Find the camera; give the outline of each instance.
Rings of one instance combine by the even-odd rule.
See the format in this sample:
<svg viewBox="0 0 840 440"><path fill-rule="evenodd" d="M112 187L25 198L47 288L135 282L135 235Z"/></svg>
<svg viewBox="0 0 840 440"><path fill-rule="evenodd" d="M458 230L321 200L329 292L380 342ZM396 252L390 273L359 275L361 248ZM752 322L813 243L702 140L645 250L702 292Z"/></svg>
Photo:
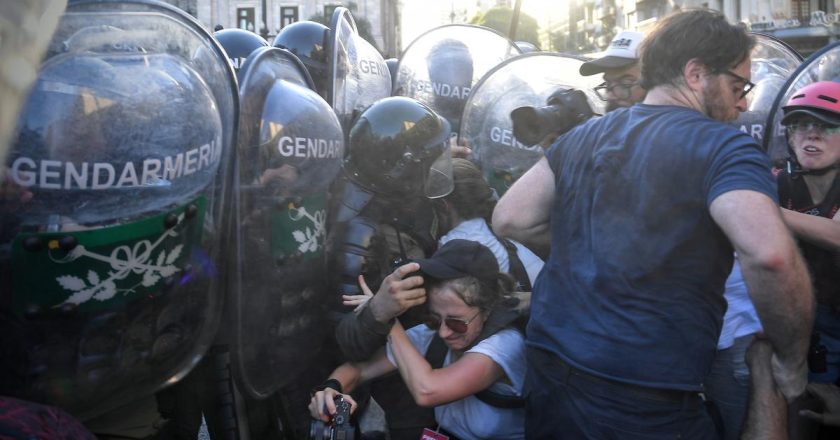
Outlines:
<svg viewBox="0 0 840 440"><path fill-rule="evenodd" d="M409 263L414 262L414 260L402 257L403 256L397 256L391 260L390 265L392 271L393 271L402 266ZM420 276L425 278L422 272L418 270L407 274L402 279L406 279L413 276Z"/></svg>
<svg viewBox="0 0 840 440"><path fill-rule="evenodd" d="M314 440L329 440L333 439L340 440L354 440L355 436L355 429L350 423L350 416L351 404L340 395L335 397L336 412L329 423L325 423L319 420L311 421L309 439Z"/></svg>
<svg viewBox="0 0 840 440"><path fill-rule="evenodd" d="M513 124L513 134L518 141L528 146L538 144L549 135L553 133L559 135L564 133L580 123L595 115L588 103L586 96L582 91L573 89L559 89L549 96L546 106L540 107L525 106L514 109L510 114Z"/></svg>

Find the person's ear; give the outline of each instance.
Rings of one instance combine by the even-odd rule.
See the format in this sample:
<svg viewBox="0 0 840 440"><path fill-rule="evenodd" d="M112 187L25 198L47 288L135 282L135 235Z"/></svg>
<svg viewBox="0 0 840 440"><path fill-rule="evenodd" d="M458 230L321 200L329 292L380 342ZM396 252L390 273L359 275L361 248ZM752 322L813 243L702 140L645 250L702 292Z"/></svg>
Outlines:
<svg viewBox="0 0 840 440"><path fill-rule="evenodd" d="M693 58L686 63L683 70L683 78L688 87L699 92L705 86L705 77L708 73L708 69L706 65L702 63L699 59Z"/></svg>

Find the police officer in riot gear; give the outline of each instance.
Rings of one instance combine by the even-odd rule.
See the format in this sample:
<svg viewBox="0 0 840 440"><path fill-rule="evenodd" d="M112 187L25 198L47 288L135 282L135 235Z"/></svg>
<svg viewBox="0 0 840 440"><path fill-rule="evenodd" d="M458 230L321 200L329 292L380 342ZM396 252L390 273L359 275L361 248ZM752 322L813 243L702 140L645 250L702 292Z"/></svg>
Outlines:
<svg viewBox="0 0 840 440"><path fill-rule="evenodd" d="M333 220L329 240L331 271L337 278L338 290L345 295L359 295L358 275L363 275L371 287L377 286L397 266L408 259L429 256L435 248L434 216L430 198L443 197L452 190L451 161L448 142L450 129L448 122L424 104L410 98L392 97L380 100L362 113L350 131L349 151L344 163L344 177L340 182L331 214ZM357 313L346 313L339 323L336 335L340 348L348 360L365 360L383 344L394 317L423 302L424 295L399 297L377 294ZM411 399L399 399L410 394L395 392L395 387L404 386L397 376L395 381L380 382L373 385L373 396L385 410L392 438L419 438L419 429L435 422L431 411L422 412L410 411L411 418L404 408L416 408ZM403 320L418 319L404 315Z"/></svg>
<svg viewBox="0 0 840 440"><path fill-rule="evenodd" d="M468 25L446 25L431 30L417 37L405 50L401 56L397 76L394 80L393 95L411 97L428 105L436 112L447 119L454 133L459 132L462 113L472 88L483 76L500 63L521 53L520 49L510 40L499 33L488 28Z"/></svg>
<svg viewBox="0 0 840 440"><path fill-rule="evenodd" d="M1 333L4 337L0 393L58 405L87 423L98 434L124 435L124 414L110 416L118 408L151 400L151 413L155 413L154 392L183 378L203 356L216 330L221 310L220 249L229 156L235 136L236 82L220 47L204 29L180 10L157 2L131 1L131 13L125 13L126 3L72 0L54 37L19 122L19 135L6 162L9 180L3 183L22 195L14 206L4 205L0 245ZM97 430L89 423L98 417Z"/></svg>
<svg viewBox="0 0 840 440"><path fill-rule="evenodd" d="M327 51L328 39L331 34L330 29L322 24L312 21L299 21L286 26L278 33L273 41L272 46L289 50L301 60L306 67L314 82L317 92L325 99L327 98L328 66Z"/></svg>
<svg viewBox="0 0 840 440"><path fill-rule="evenodd" d="M239 71L246 58L257 48L269 46L268 42L263 38L255 33L242 29L232 28L230 29L224 29L216 31L213 35L219 41L232 64L235 71Z"/></svg>

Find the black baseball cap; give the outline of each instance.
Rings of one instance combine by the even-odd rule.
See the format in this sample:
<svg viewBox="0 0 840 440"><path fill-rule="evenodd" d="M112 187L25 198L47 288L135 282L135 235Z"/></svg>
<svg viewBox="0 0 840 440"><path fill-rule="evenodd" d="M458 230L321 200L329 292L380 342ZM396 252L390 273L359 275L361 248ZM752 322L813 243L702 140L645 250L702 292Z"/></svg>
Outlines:
<svg viewBox="0 0 840 440"><path fill-rule="evenodd" d="M460 278L468 276L474 277L482 281L491 282L498 278L499 267L495 256L489 248L475 241L460 239L454 239L447 242L434 253L431 258L414 260L420 264L420 271L433 278L444 280Z"/></svg>

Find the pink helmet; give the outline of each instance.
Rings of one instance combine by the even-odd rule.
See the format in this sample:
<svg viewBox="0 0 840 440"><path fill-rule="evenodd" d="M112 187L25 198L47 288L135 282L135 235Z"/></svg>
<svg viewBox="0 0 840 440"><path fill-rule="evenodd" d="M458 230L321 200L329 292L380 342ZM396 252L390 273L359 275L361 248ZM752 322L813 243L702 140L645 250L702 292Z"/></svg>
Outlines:
<svg viewBox="0 0 840 440"><path fill-rule="evenodd" d="M784 112L784 116L781 121L783 125L788 125L798 116L808 115L830 124L840 125L840 83L829 81L820 81L808 85L795 92L789 99L786 105L782 107Z"/></svg>

